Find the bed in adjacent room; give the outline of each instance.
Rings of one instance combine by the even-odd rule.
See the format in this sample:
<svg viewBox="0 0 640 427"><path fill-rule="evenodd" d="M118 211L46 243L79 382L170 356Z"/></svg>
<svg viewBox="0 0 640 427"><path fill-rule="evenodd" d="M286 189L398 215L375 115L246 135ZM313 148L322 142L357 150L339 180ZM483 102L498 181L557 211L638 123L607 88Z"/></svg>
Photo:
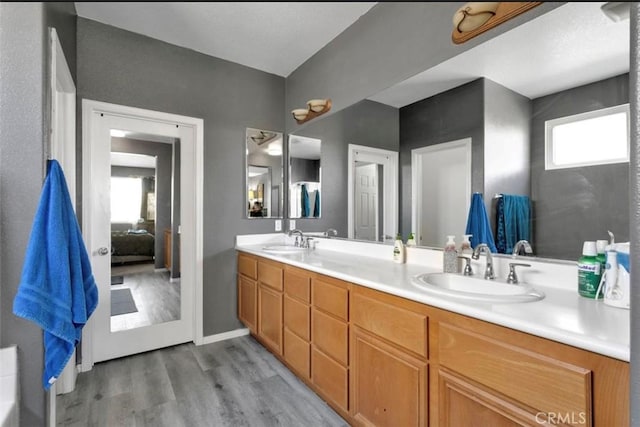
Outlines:
<svg viewBox="0 0 640 427"><path fill-rule="evenodd" d="M154 254L155 236L146 230L128 230L124 231L111 231L111 264L121 264L131 262L149 261L154 259Z"/></svg>

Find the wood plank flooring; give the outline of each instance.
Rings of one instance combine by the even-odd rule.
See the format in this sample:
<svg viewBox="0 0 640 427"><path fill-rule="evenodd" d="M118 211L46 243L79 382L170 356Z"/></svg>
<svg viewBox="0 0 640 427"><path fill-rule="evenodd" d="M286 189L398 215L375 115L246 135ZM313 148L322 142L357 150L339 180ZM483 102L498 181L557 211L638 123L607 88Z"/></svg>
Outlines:
<svg viewBox="0 0 640 427"><path fill-rule="evenodd" d="M57 426L99 426L118 427L123 426L214 427L259 426L290 426L301 427L324 426L347 426L348 424L319 397L298 379L279 361L252 337L245 336L203 346L196 346L190 343L96 364L91 371L79 374L76 389L70 393L57 396Z"/></svg>
<svg viewBox="0 0 640 427"><path fill-rule="evenodd" d="M170 282L168 271L154 271L153 264L112 267L112 275L123 275L125 283L111 286L111 290L130 288L138 310L137 312L111 316L111 331L113 332L152 325L180 319L180 280Z"/></svg>

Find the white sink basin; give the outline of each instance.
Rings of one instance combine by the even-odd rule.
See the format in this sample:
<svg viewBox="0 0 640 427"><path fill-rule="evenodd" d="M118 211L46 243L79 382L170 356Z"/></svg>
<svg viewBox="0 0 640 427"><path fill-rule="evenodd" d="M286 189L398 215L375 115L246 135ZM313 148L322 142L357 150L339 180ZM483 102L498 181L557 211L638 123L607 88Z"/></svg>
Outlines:
<svg viewBox="0 0 640 427"><path fill-rule="evenodd" d="M414 276L412 281L415 286L426 292L441 296L445 296L468 300L491 303L519 303L537 301L542 299L546 296L541 292L526 283L510 284L502 281L492 280L487 280L480 278L447 273L433 273Z"/></svg>
<svg viewBox="0 0 640 427"><path fill-rule="evenodd" d="M262 248L266 252L277 254L288 254L304 252L306 249L301 247L290 245L269 245Z"/></svg>

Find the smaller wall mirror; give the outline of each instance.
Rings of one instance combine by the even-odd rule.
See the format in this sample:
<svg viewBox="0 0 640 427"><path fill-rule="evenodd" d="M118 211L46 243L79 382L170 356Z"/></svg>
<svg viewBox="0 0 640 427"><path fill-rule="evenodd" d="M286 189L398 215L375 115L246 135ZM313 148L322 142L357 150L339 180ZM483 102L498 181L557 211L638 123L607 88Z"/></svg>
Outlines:
<svg viewBox="0 0 640 427"><path fill-rule="evenodd" d="M278 132L251 128L246 129L246 166L245 209L247 218L283 218L283 134Z"/></svg>
<svg viewBox="0 0 640 427"><path fill-rule="evenodd" d="M294 135L289 135L289 218L320 218L321 214L321 140L317 139Z"/></svg>

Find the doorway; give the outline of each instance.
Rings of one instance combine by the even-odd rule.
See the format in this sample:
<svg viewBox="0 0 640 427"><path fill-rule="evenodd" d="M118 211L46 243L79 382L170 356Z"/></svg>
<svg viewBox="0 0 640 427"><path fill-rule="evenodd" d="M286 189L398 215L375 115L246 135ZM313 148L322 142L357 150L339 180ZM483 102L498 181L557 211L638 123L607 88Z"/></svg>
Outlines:
<svg viewBox="0 0 640 427"><path fill-rule="evenodd" d="M397 233L398 227L398 152L353 144L348 145L348 238L354 238L392 243ZM366 180L367 189L363 189L362 180ZM368 174L365 179L364 173ZM367 204L366 208L363 203Z"/></svg>
<svg viewBox="0 0 640 427"><path fill-rule="evenodd" d="M412 228L418 246L443 247L446 235L457 235L464 234L471 197L471 138L433 145L412 150Z"/></svg>
<svg viewBox="0 0 640 427"><path fill-rule="evenodd" d="M83 232L99 291L99 304L83 336L83 351L82 370L89 370L94 363L191 341L202 342L202 182L203 121L200 119L87 100L83 101ZM136 295L126 283L112 283L112 263L114 259L146 264L149 260L153 268L151 274L163 271L168 274L175 262L179 265L179 285L174 286L178 315L156 322L142 322L132 327L112 327L114 303L124 305L125 315L139 311L145 304L150 314L153 310L153 293ZM112 218L111 197L116 184L112 182L112 160L114 153L142 155L144 145L173 153L164 171L154 170L148 165L139 165L136 184L128 181L119 193L127 192L131 207L129 212L118 212L120 223ZM162 202L158 191L159 177L172 177L163 196L169 203ZM113 240L112 230L123 234L118 242ZM156 166L161 167L160 155L153 155ZM169 286L168 281L153 286ZM115 224L123 229L113 230Z"/></svg>

